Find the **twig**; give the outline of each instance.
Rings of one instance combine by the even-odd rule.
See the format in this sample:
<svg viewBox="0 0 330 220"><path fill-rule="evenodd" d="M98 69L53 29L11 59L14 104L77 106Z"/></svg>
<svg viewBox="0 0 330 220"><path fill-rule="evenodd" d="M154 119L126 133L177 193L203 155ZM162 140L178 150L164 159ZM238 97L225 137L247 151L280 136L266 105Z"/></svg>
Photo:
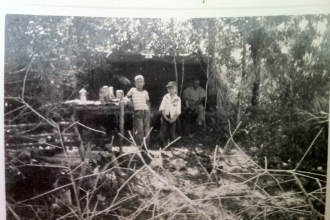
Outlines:
<svg viewBox="0 0 330 220"><path fill-rule="evenodd" d="M321 174L309 172L298 170L297 170L294 172L307 174L314 175L326 178L328 176Z"/></svg>
<svg viewBox="0 0 330 220"><path fill-rule="evenodd" d="M27 166L34 167L43 167L43 168L45 167L52 168L67 169L67 167L65 166L49 165L45 164L46 165L31 164L23 164L25 165L16 166L19 167L29 167Z"/></svg>
<svg viewBox="0 0 330 220"><path fill-rule="evenodd" d="M179 207L169 210L168 210L157 215L151 218L149 218L149 220L156 219L157 219L163 215L167 214L179 209L180 210L186 207L190 207L192 205L190 204L186 204L188 205L183 205ZM202 213L197 213L200 214L205 218L201 218L203 219L207 219L211 220L211 219L203 210ZM199 217L198 219L200 219Z"/></svg>
<svg viewBox="0 0 330 220"><path fill-rule="evenodd" d="M27 103L23 100L19 98L9 97L6 98L11 99L12 99L21 103L25 105L33 112L41 118L47 122L47 123L56 128L56 124L55 126L51 121L47 119L39 113Z"/></svg>
<svg viewBox="0 0 330 220"><path fill-rule="evenodd" d="M111 205L110 206L110 207L114 205L114 203L119 195L120 192L127 183L128 185L128 182L132 179L146 166L148 165L145 165L143 166L127 179L120 187L117 191L116 195L112 201Z"/></svg>
<svg viewBox="0 0 330 220"><path fill-rule="evenodd" d="M240 126L242 122L239 122L239 123L233 132L230 131L230 128L229 130L230 136L226 143L224 148L223 151L224 153L228 145L232 139L232 137L233 137ZM230 122L228 121L229 122L229 126L230 126Z"/></svg>
<svg viewBox="0 0 330 220"><path fill-rule="evenodd" d="M79 189L76 184L73 176L73 172L70 166L68 166L69 173L71 182L73 186L74 195L76 200L78 209L79 217L82 217L81 208L79 201L79 193L78 191ZM63 152L67 161L69 162L68 156L64 145L62 136L60 134L60 139L61 145L63 149ZM57 129L59 134L61 133L59 125L55 124L57 125L55 125Z"/></svg>
<svg viewBox="0 0 330 220"><path fill-rule="evenodd" d="M324 187L313 191L309 193L309 195L315 193L319 193L324 194L326 193L321 191L324 190L328 189L326 188L328 187ZM319 192L320 191L322 192Z"/></svg>
<svg viewBox="0 0 330 220"><path fill-rule="evenodd" d="M73 120L74 122L66 128L64 130L63 128L62 134L65 134L66 131L77 124L78 122L79 121L74 121L74 117Z"/></svg>
<svg viewBox="0 0 330 220"><path fill-rule="evenodd" d="M137 196L133 196L131 197L127 197L118 202L117 203L110 206L105 209L100 211L96 213L92 216L89 218L92 219L95 217L104 213L108 213L111 210L113 210L117 209L113 207L117 206L122 203L135 197ZM64 218L60 218L58 219L62 219Z"/></svg>
<svg viewBox="0 0 330 220"><path fill-rule="evenodd" d="M324 205L325 205L325 202L318 198L312 194L307 194L312 197Z"/></svg>
<svg viewBox="0 0 330 220"><path fill-rule="evenodd" d="M150 136L151 132L153 129L153 127L151 127L145 137L146 139Z"/></svg>
<svg viewBox="0 0 330 220"><path fill-rule="evenodd" d="M127 174L123 173L121 169L120 170L120 166L116 157L112 152L111 156L111 160L113 163L114 173L115 171L116 177L117 179L119 184L121 184L121 185L125 183L125 178L123 176Z"/></svg>
<svg viewBox="0 0 330 220"><path fill-rule="evenodd" d="M75 215L77 218L78 220L79 218L75 212L70 206L66 204L62 201L53 195L51 196L54 197L56 200L57 198L57 202L58 201L71 210L71 212L67 214L71 214L71 213Z"/></svg>
<svg viewBox="0 0 330 220"><path fill-rule="evenodd" d="M79 152L81 160L84 161L85 159L85 149L84 144L79 131L78 127L75 125L78 123L74 122L73 123L74 127L73 125L74 134L76 135L79 142ZM74 121L74 117L73 115L71 120Z"/></svg>
<svg viewBox="0 0 330 220"><path fill-rule="evenodd" d="M117 134L126 140L131 144L134 146L136 146L135 142L132 142L135 140L132 141L127 138L121 134L119 133ZM128 132L131 136L131 132L129 131Z"/></svg>
<svg viewBox="0 0 330 220"><path fill-rule="evenodd" d="M6 113L5 115L4 113L4 116L8 116L7 115L12 113L23 108L28 108L24 105L21 106L11 111Z"/></svg>
<svg viewBox="0 0 330 220"><path fill-rule="evenodd" d="M158 189L156 193L153 193L152 191L146 183L145 185L150 191L153 195L154 196L150 199L149 199L147 203L142 207L143 204L141 203L140 207L133 213L128 217L128 219L132 219L132 220L136 219L136 218L141 212L147 208L152 205L154 205L153 211L153 215L154 217L155 208L156 206L154 201L153 200L153 199L157 199L155 200L158 201L158 198L157 197L159 193L162 189L163 188ZM141 178L140 180L144 183L144 182Z"/></svg>
<svg viewBox="0 0 330 220"><path fill-rule="evenodd" d="M226 185L219 187L216 191L216 192L214 191L209 193L205 198L213 198L214 196L214 194L215 196L217 192L222 190L226 188L232 187L238 185L240 185L250 182L255 179L259 176L266 174L266 172L265 172L258 174L258 175L244 181L239 183L235 183L230 185Z"/></svg>
<svg viewBox="0 0 330 220"><path fill-rule="evenodd" d="M217 153L219 146L220 145L216 145L216 147L214 153L213 163L213 167L212 171L216 169L217 161L216 159Z"/></svg>
<svg viewBox="0 0 330 220"><path fill-rule="evenodd" d="M171 142L166 146L161 150L164 151L171 145L177 141L181 138L181 136L177 138Z"/></svg>
<svg viewBox="0 0 330 220"><path fill-rule="evenodd" d="M202 165L198 158L196 154L194 154L196 158L198 163L202 168L208 177L208 180L206 180L212 182L212 180L211 175L207 172L206 168Z"/></svg>
<svg viewBox="0 0 330 220"><path fill-rule="evenodd" d="M98 132L104 134L105 134L107 133L99 130L93 129L89 127L78 122L76 123L79 124L81 126L93 131Z"/></svg>
<svg viewBox="0 0 330 220"><path fill-rule="evenodd" d="M34 59L34 58L33 56L30 62L26 72L25 75L23 83L22 94L22 100L24 100L25 86L27 76L31 67L32 63Z"/></svg>
<svg viewBox="0 0 330 220"><path fill-rule="evenodd" d="M292 174L297 183L305 196L307 201L309 205L313 215L313 219L317 219L317 217L321 214L319 213L315 210L314 206L309 197L306 191L298 177L297 177L295 173L292 172Z"/></svg>
<svg viewBox="0 0 330 220"><path fill-rule="evenodd" d="M6 206L8 209L13 215L17 220L22 220L20 218L14 211L11 207L9 203L7 202L6 201Z"/></svg>
<svg viewBox="0 0 330 220"><path fill-rule="evenodd" d="M268 175L270 175L277 183L282 192L284 192L284 190L281 185L279 180L272 174L268 172L268 169L267 171Z"/></svg>
<svg viewBox="0 0 330 220"><path fill-rule="evenodd" d="M131 135L131 131L128 131L130 137L132 141L131 144L132 142L134 146L138 146L137 145L132 134Z"/></svg>
<svg viewBox="0 0 330 220"><path fill-rule="evenodd" d="M56 188L52 190L46 192L31 198L21 201L16 202L18 203L18 204L27 202L28 201L36 199L49 194L54 192L60 189L73 185L74 184L71 183L64 185Z"/></svg>
<svg viewBox="0 0 330 220"><path fill-rule="evenodd" d="M152 160L154 159L151 155L148 149L146 142L146 137L143 137L143 144L149 158Z"/></svg>
<svg viewBox="0 0 330 220"><path fill-rule="evenodd" d="M91 142L89 141L87 145L86 153L85 151L84 154L82 158L82 163L83 161L82 165L79 175L81 177L85 176L86 171L87 163L85 163L90 156L92 145L91 147ZM80 179L79 181L78 179L77 187L78 191L77 189L78 198L80 195L80 189L82 185L82 179Z"/></svg>
<svg viewBox="0 0 330 220"><path fill-rule="evenodd" d="M313 145L317 138L321 133L323 130L323 129L322 127L316 136L307 150L304 155L299 162L296 167L295 170L297 170L301 163L304 159L307 154Z"/></svg>

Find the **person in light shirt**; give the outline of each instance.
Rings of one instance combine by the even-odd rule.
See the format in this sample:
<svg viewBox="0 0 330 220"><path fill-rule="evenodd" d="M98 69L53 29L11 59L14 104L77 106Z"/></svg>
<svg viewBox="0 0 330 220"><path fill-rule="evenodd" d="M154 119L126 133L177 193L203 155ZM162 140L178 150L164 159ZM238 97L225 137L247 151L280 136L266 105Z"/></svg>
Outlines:
<svg viewBox="0 0 330 220"><path fill-rule="evenodd" d="M166 142L168 134L169 134L169 139L171 142L175 140L176 121L179 116L181 113L181 101L180 97L177 96L177 83L172 81L166 85L168 92L163 98L159 109L159 110L162 114L161 119L161 125L159 137L159 147L165 147Z"/></svg>
<svg viewBox="0 0 330 220"><path fill-rule="evenodd" d="M135 82L136 88L131 88L127 94L127 98L131 99L133 104L134 114L133 113L134 134L134 138L137 145L140 146L143 144L143 137L146 137L146 143L148 146L149 142L149 136L146 135L149 133L150 127L150 110L149 95L147 91L143 89L144 84L145 84L143 75L139 75L135 77Z"/></svg>
<svg viewBox="0 0 330 220"><path fill-rule="evenodd" d="M194 81L193 86L191 86L185 89L183 93L183 99L185 104L184 108L192 112L197 115L196 121L199 128L200 128L203 123L204 121L205 123L204 107L203 105L205 101L206 95L206 91L200 85L200 80L198 79L194 79Z"/></svg>

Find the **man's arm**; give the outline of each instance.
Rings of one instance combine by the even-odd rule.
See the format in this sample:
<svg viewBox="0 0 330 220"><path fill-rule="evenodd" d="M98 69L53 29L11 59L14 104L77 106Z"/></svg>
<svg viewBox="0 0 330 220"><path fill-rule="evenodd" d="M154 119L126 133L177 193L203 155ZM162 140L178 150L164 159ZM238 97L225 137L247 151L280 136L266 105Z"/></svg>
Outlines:
<svg viewBox="0 0 330 220"><path fill-rule="evenodd" d="M126 95L127 98L131 99L132 97L132 88L131 88Z"/></svg>
<svg viewBox="0 0 330 220"><path fill-rule="evenodd" d="M125 105L127 105L130 107L128 108L133 108L132 94L132 90L131 88L123 99L125 103Z"/></svg>
<svg viewBox="0 0 330 220"><path fill-rule="evenodd" d="M183 97L181 98L183 98L184 106L185 108L189 108L189 87L185 89L183 93Z"/></svg>
<svg viewBox="0 0 330 220"><path fill-rule="evenodd" d="M199 99L195 102L195 106L197 106L201 104L204 105L206 96L206 92L202 87L198 87L200 88L199 95Z"/></svg>
<svg viewBox="0 0 330 220"><path fill-rule="evenodd" d="M205 100L205 97L200 97L195 103L194 105L197 106L201 104L204 104Z"/></svg>
<svg viewBox="0 0 330 220"><path fill-rule="evenodd" d="M168 118L165 113L165 110L162 110L161 112L163 117L164 117L166 121L170 121L171 119Z"/></svg>
<svg viewBox="0 0 330 220"><path fill-rule="evenodd" d="M150 105L150 104L149 100L146 100L146 104L148 105L149 111L151 110Z"/></svg>
<svg viewBox="0 0 330 220"><path fill-rule="evenodd" d="M179 98L177 105L176 111L174 116L172 120L171 118L169 121L171 123L175 122L177 118L178 118L181 113L181 99Z"/></svg>
<svg viewBox="0 0 330 220"><path fill-rule="evenodd" d="M150 106L149 95L147 91L146 90L146 103L148 106L150 112L151 110Z"/></svg>
<svg viewBox="0 0 330 220"><path fill-rule="evenodd" d="M170 120L166 117L165 111L164 107L165 109L165 96L164 96L160 105L159 110L164 118L168 121Z"/></svg>

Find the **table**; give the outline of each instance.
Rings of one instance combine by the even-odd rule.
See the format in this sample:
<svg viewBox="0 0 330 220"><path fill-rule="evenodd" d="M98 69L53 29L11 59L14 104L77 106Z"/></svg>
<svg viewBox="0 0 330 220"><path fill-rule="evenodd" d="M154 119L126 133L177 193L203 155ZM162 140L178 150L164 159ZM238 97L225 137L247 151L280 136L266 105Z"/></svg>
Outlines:
<svg viewBox="0 0 330 220"><path fill-rule="evenodd" d="M103 104L98 101L89 101L88 100L86 104L80 104L82 103L76 100L72 100L74 101L68 101L64 104L72 106L74 110L73 113L73 117L76 118L80 118L85 116L83 115L119 115L119 123L120 133L121 135L119 139L120 141L120 146L122 146L123 139L122 137L124 134L124 116L130 114L128 115L133 115L133 110L126 106L124 101L122 101L103 103ZM84 119L83 117L83 121L84 123Z"/></svg>

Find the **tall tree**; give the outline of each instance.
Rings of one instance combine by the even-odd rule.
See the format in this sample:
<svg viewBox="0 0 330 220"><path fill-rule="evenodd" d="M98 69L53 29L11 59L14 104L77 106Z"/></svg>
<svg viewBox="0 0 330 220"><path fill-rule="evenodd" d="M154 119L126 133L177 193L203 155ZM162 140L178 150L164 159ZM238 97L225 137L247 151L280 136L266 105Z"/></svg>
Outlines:
<svg viewBox="0 0 330 220"><path fill-rule="evenodd" d="M251 57L253 61L253 66L254 80L252 90L252 94L251 105L256 107L259 103L259 89L261 80L260 78L261 64L262 52L264 48L264 42L266 33L265 32L264 27L260 26L260 24L257 19L258 18L251 18L252 25L255 30L251 31L247 40L247 41L250 45L251 55Z"/></svg>

